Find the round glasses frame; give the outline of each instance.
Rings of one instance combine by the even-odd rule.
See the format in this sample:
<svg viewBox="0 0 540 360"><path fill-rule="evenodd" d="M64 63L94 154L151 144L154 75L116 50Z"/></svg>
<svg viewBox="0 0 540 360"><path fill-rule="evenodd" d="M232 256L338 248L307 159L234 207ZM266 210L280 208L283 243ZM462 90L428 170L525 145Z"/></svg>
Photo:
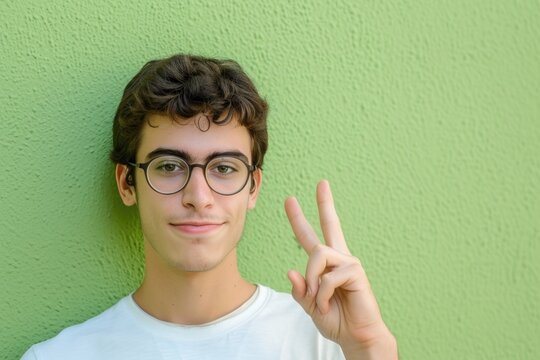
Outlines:
<svg viewBox="0 0 540 360"><path fill-rule="evenodd" d="M210 184L207 177L207 166L217 158L211 158L205 164L194 163L190 164L179 156L177 159L185 163L188 170L188 174L184 183L179 189L173 192L164 192L155 188L149 178L148 169L151 163L161 158L161 155L144 163L135 163L129 162L126 164L141 169L144 171L147 184L156 192L163 195L173 195L183 190L189 182L194 168L201 168L206 182L209 188L216 193L221 195L230 196L237 194L244 189L250 177L256 169L258 167L249 164L242 159L234 156L228 156L224 158L233 158L243 163L246 167L248 171L245 181L237 191L230 193L217 192Z"/></svg>

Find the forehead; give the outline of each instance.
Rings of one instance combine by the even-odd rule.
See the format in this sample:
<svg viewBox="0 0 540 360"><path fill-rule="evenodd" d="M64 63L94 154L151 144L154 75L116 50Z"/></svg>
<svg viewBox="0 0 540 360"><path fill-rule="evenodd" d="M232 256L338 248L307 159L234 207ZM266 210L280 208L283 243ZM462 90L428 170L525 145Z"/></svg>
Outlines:
<svg viewBox="0 0 540 360"><path fill-rule="evenodd" d="M200 130L196 125L195 121L197 117L178 122L165 115L154 114L150 115L141 132L141 139L137 153L137 161L144 161L149 153L159 148L179 150L186 152L195 160L200 160L205 158L208 154L216 152L237 151L242 153L251 161L251 139L248 130L234 119L224 125L217 125L212 123L209 128L205 131Z"/></svg>

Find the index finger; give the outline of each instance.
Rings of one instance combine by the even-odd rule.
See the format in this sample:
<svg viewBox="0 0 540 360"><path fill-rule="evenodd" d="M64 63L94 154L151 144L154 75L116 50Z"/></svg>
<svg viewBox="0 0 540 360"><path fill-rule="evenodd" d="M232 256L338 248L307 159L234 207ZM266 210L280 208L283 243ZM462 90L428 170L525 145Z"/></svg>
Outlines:
<svg viewBox="0 0 540 360"><path fill-rule="evenodd" d="M323 180L318 183L317 190L317 202L321 227L325 242L328 246L344 254L351 254L346 243L341 226L340 221L335 208L332 194L328 181Z"/></svg>
<svg viewBox="0 0 540 360"><path fill-rule="evenodd" d="M298 241L305 251L310 254L313 248L320 243L320 242L315 232L305 217L296 198L290 197L285 200L285 210L293 231Z"/></svg>

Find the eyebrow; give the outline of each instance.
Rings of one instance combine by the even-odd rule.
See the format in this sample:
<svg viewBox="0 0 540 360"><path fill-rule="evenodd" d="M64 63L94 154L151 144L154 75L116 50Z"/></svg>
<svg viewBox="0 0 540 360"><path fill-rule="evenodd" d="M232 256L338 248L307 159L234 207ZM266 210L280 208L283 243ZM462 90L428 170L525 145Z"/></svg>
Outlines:
<svg viewBox="0 0 540 360"><path fill-rule="evenodd" d="M160 156L167 155L175 156L183 159L190 163L192 162L193 158L188 152L181 150L177 149L163 148L158 148L148 153L144 161L148 161ZM207 155L204 161L205 163L212 159L217 157L230 156L234 157L239 158L249 164L250 163L247 156L243 153L237 150L228 150L226 151L215 151Z"/></svg>

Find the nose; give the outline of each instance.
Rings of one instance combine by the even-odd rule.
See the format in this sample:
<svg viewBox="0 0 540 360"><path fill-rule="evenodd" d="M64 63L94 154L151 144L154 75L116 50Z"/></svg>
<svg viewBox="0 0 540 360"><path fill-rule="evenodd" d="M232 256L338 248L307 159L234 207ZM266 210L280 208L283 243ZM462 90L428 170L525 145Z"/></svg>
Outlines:
<svg viewBox="0 0 540 360"><path fill-rule="evenodd" d="M193 167L190 178L182 191L182 204L186 207L190 207L196 209L203 209L212 206L214 200L214 196L213 192L208 185L204 175L204 169L200 167Z"/></svg>

